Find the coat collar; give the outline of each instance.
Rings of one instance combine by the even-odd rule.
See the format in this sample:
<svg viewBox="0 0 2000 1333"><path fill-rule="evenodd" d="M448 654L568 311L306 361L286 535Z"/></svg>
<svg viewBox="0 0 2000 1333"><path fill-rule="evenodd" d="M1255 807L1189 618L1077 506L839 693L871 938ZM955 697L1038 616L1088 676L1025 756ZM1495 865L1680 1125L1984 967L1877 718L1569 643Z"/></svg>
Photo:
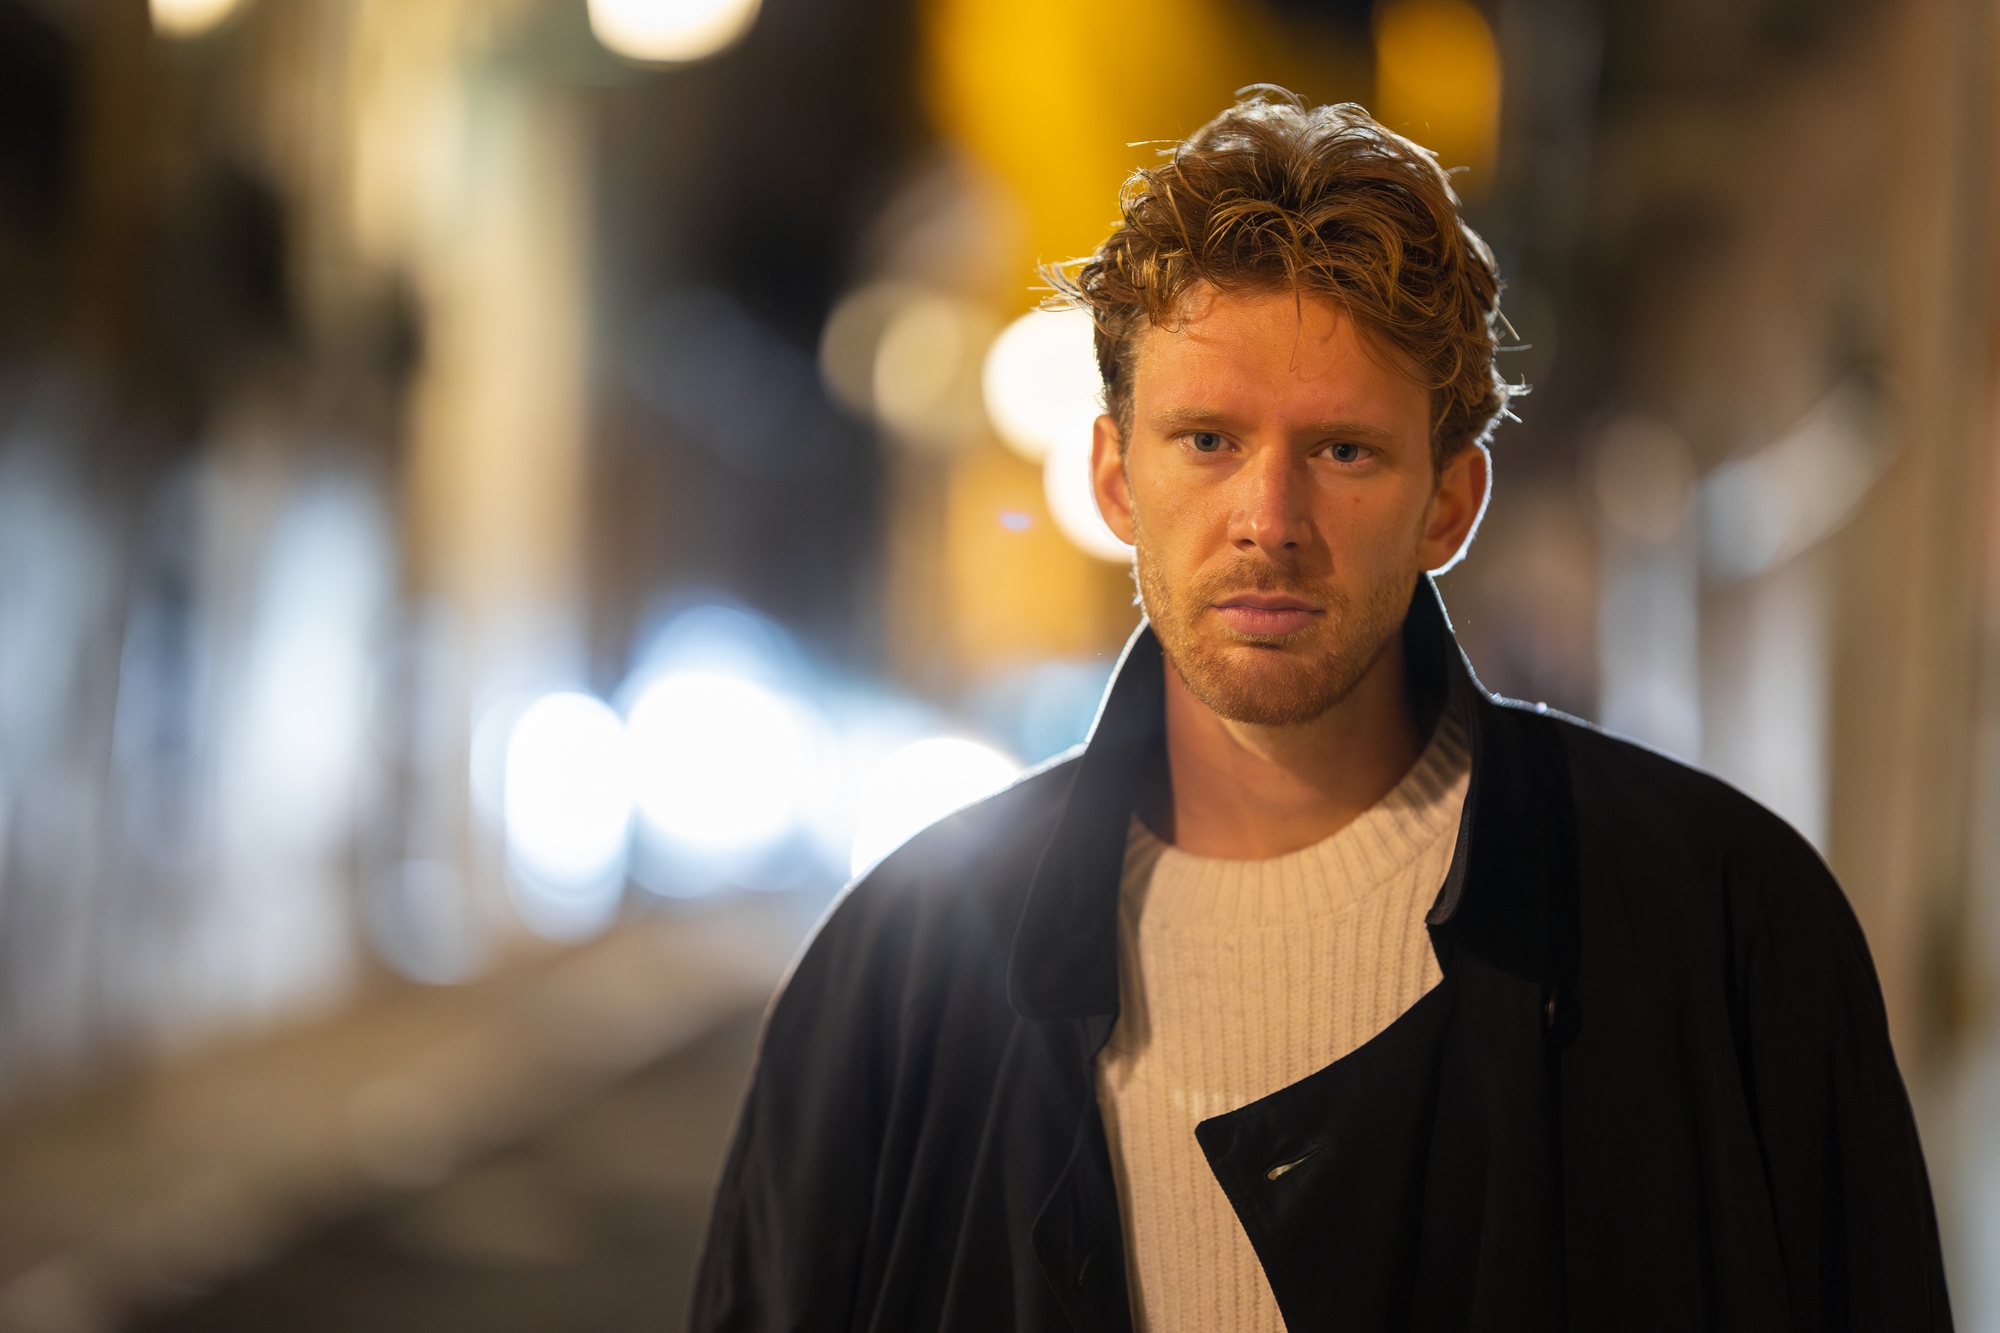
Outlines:
<svg viewBox="0 0 2000 1333"><path fill-rule="evenodd" d="M1567 782L1559 741L1541 716L1548 710L1499 700L1481 686L1458 645L1434 581L1420 579L1403 627L1408 685L1420 711L1453 710L1465 723L1471 755L1471 777L1451 867L1426 920L1448 972L1453 949L1465 948L1507 972L1551 982L1567 969L1568 903L1573 898ZM1129 823L1148 765L1159 762L1164 743L1164 671L1161 648L1148 623L1142 622L1125 647L1056 823L1039 857L1012 946L1009 969L1010 1000L1019 1015L1034 1020L1113 1018L1118 1013L1117 911Z"/></svg>

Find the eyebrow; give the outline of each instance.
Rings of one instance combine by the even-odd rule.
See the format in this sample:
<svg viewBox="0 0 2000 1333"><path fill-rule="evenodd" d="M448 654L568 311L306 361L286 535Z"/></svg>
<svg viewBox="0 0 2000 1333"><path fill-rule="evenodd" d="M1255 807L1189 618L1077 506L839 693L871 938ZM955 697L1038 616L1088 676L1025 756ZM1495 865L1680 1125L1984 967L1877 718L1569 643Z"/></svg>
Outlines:
<svg viewBox="0 0 2000 1333"><path fill-rule="evenodd" d="M1182 406L1168 408L1152 415L1150 424L1167 432L1205 427L1227 427L1235 424L1235 418L1221 410L1196 407ZM1347 419L1337 419L1310 423L1299 433L1317 436L1342 436L1389 442L1397 439L1394 432L1370 423Z"/></svg>

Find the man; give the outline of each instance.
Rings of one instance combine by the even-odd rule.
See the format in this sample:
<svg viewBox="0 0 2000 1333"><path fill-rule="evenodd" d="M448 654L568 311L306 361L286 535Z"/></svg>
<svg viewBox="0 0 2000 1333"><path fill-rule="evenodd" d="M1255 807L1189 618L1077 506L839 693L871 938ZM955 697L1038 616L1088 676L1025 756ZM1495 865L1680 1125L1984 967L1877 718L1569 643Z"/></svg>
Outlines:
<svg viewBox="0 0 2000 1333"><path fill-rule="evenodd" d="M1928 1184L1864 940L1821 860L1781 821L1716 780L1562 717L1487 696L1457 650L1431 580L1469 541L1488 492L1487 439L1507 395L1493 368L1498 279L1431 157L1351 107L1317 108L1262 90L1222 115L1128 187L1122 224L1061 289L1095 317L1106 400L1092 459L1100 508L1133 545L1147 622L1130 642L1087 746L918 836L856 884L828 917L774 1004L697 1281L697 1329L1941 1330L1950 1327Z"/></svg>

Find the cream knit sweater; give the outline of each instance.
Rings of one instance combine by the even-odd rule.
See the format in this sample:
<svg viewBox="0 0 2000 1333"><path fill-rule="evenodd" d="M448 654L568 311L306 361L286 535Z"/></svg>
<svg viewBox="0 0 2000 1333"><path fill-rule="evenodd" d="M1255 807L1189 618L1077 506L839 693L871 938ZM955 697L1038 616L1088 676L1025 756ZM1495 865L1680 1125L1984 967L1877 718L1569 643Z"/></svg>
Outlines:
<svg viewBox="0 0 2000 1333"><path fill-rule="evenodd" d="M1246 1333L1284 1328L1259 1262L1193 1135L1198 1122L1268 1095L1346 1055L1385 1028L1441 979L1423 921L1449 869L1470 771L1462 726L1447 715L1412 771L1378 804L1322 843L1262 862L1192 856L1164 844L1136 820L1130 829L1121 896L1120 941L1121 1015L1097 1063L1098 1093L1120 1195L1134 1316L1139 1333Z"/></svg>

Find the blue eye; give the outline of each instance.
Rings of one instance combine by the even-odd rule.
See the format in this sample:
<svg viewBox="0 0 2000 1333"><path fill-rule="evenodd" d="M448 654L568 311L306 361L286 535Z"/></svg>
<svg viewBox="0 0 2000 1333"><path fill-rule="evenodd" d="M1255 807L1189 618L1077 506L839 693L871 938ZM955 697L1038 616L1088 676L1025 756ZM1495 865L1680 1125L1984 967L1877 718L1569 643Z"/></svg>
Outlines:
<svg viewBox="0 0 2000 1333"><path fill-rule="evenodd" d="M1332 445L1329 449L1329 456L1339 463L1350 463L1358 461L1362 455L1361 447L1351 443L1339 443Z"/></svg>
<svg viewBox="0 0 2000 1333"><path fill-rule="evenodd" d="M1211 432L1196 432L1189 436L1189 440L1197 451L1205 453L1212 453L1218 451L1224 444L1223 438L1219 433Z"/></svg>

